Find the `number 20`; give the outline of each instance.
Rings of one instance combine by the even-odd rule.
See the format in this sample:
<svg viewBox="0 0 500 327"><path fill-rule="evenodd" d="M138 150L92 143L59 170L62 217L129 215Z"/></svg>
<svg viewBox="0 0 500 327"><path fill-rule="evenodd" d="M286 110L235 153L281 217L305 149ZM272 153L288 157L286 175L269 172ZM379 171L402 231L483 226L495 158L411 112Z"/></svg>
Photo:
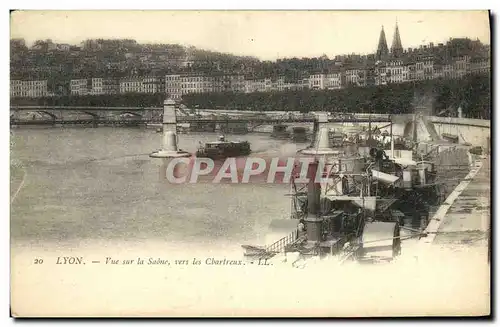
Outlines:
<svg viewBox="0 0 500 327"><path fill-rule="evenodd" d="M43 263L43 259L35 259L34 262L34 264L42 264Z"/></svg>

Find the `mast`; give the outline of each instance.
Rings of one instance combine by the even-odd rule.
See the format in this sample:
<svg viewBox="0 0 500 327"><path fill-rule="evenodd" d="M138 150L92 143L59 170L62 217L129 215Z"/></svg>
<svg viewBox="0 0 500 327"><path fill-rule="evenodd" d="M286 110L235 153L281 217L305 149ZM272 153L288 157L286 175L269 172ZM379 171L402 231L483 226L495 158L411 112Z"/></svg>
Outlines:
<svg viewBox="0 0 500 327"><path fill-rule="evenodd" d="M368 130L369 128L368 135L368 141L369 143L367 144L371 144L371 137L372 133L371 126L371 112L369 115L369 123Z"/></svg>
<svg viewBox="0 0 500 327"><path fill-rule="evenodd" d="M393 128L393 123L392 116L390 116L390 122L391 120L390 128L390 132L391 148L391 158L394 158L394 145Z"/></svg>

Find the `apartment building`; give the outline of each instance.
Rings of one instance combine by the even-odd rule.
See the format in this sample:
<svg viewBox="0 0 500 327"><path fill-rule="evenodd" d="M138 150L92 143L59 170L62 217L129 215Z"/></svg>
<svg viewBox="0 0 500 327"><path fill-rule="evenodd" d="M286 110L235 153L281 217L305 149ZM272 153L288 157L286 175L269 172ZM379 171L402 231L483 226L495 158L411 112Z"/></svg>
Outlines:
<svg viewBox="0 0 500 327"><path fill-rule="evenodd" d="M275 79L272 79L271 82L271 89L275 91L284 91L285 87L285 78L283 77L279 77Z"/></svg>
<svg viewBox="0 0 500 327"><path fill-rule="evenodd" d="M165 92L168 96L174 100L180 100L182 96L181 87L181 76L177 74L178 75L166 75L165 78Z"/></svg>
<svg viewBox="0 0 500 327"><path fill-rule="evenodd" d="M344 75L346 85L356 86L361 87L366 86L366 79L367 71L365 68L357 67L353 67L345 70Z"/></svg>
<svg viewBox="0 0 500 327"><path fill-rule="evenodd" d="M87 79L74 79L70 81L70 91L71 95L77 95L75 96L82 95L88 95L90 90L89 89L89 84ZM90 88L91 90L91 86L90 84Z"/></svg>
<svg viewBox="0 0 500 327"><path fill-rule="evenodd" d="M403 81L406 82L410 82L415 80L415 63L411 61L407 60L405 60L403 66Z"/></svg>
<svg viewBox="0 0 500 327"><path fill-rule="evenodd" d="M388 80L387 71L387 67L385 63L383 62L377 62L375 68L374 73L375 71L375 85L387 85Z"/></svg>
<svg viewBox="0 0 500 327"><path fill-rule="evenodd" d="M423 64L424 78L425 80L429 80L434 78L434 74L433 76L434 70L434 58L432 57L427 57L423 60Z"/></svg>
<svg viewBox="0 0 500 327"><path fill-rule="evenodd" d="M104 93L103 80L105 79L101 78L91 78L91 88L89 93L92 95L101 95L106 93Z"/></svg>
<svg viewBox="0 0 500 327"><path fill-rule="evenodd" d="M24 95L22 90L23 88L23 82L25 82L26 81L16 80L10 80L10 97L23 97Z"/></svg>
<svg viewBox="0 0 500 327"><path fill-rule="evenodd" d="M309 89L316 90L321 90L325 89L325 75L323 74L315 74L309 76Z"/></svg>
<svg viewBox="0 0 500 327"><path fill-rule="evenodd" d="M266 92L266 90L271 91L272 86L272 82L271 79L257 79L253 80L245 80L245 93L262 92Z"/></svg>
<svg viewBox="0 0 500 327"><path fill-rule="evenodd" d="M164 93L165 89L164 82L162 78L154 77L146 77L142 79L142 83L140 91L140 93L153 94L160 93Z"/></svg>
<svg viewBox="0 0 500 327"><path fill-rule="evenodd" d="M48 91L48 84L47 80L22 81L20 80L10 80L10 97L16 97L34 98L52 96Z"/></svg>
<svg viewBox="0 0 500 327"><path fill-rule="evenodd" d="M484 74L490 72L490 62L489 58L471 58L470 65L470 71L472 74L476 74L480 73Z"/></svg>
<svg viewBox="0 0 500 327"><path fill-rule="evenodd" d="M442 60L435 60L433 67L433 75L432 73L433 78L443 78L444 76L444 64Z"/></svg>
<svg viewBox="0 0 500 327"><path fill-rule="evenodd" d="M75 96L86 95L95 95L114 94L118 93L118 83L117 79L96 77L94 78L78 79L74 79L70 81L70 94Z"/></svg>
<svg viewBox="0 0 500 327"><path fill-rule="evenodd" d="M407 70L408 72L407 66L405 67L402 60L393 60L388 62L385 70L386 74L387 81L390 83L401 83L407 81L408 75Z"/></svg>
<svg viewBox="0 0 500 327"><path fill-rule="evenodd" d="M104 78L102 82L102 86L103 92L104 94L108 94L113 95L111 94L116 94L120 93L120 86L119 79L113 78Z"/></svg>
<svg viewBox="0 0 500 327"><path fill-rule="evenodd" d="M231 91L236 92L244 92L245 88L244 76L240 75L231 75L230 78L230 87Z"/></svg>
<svg viewBox="0 0 500 327"><path fill-rule="evenodd" d="M448 63L444 63L442 67L443 71L443 77L446 78L453 78L453 63L449 62Z"/></svg>
<svg viewBox="0 0 500 327"><path fill-rule="evenodd" d="M213 76L193 75L184 75L180 77L180 85L181 95L195 93L201 93L210 92L213 90L215 79Z"/></svg>
<svg viewBox="0 0 500 327"><path fill-rule="evenodd" d="M120 93L138 93L142 92L143 88L143 81L141 77L132 77L128 78L124 78L119 81L119 87Z"/></svg>
<svg viewBox="0 0 500 327"><path fill-rule="evenodd" d="M295 83L289 82L285 82L283 86L284 90L302 90L303 88L302 81L300 81Z"/></svg>
<svg viewBox="0 0 500 327"><path fill-rule="evenodd" d="M468 56L462 56L460 57L454 58L454 60L452 78L460 78L470 72L470 59L472 59Z"/></svg>
<svg viewBox="0 0 500 327"><path fill-rule="evenodd" d="M341 89L343 85L342 80L342 75L340 71L338 72L330 73L325 75L325 79L324 84L325 88L329 90Z"/></svg>
<svg viewBox="0 0 500 327"><path fill-rule="evenodd" d="M231 85L230 81L227 76L219 75L215 75L217 76L213 76L212 83L212 92L225 92L229 90Z"/></svg>

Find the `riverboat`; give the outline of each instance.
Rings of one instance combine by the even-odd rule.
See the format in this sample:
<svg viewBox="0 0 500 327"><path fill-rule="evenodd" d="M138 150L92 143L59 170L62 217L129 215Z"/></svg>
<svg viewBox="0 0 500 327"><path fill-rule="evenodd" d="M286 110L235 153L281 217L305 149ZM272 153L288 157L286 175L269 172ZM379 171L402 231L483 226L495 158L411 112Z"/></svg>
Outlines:
<svg viewBox="0 0 500 327"><path fill-rule="evenodd" d="M226 141L225 136L220 136L218 141L208 142L203 145L200 144L200 146L196 154L197 157L204 157L209 158L213 160L226 159L224 158L246 156L251 153L251 147L249 141Z"/></svg>

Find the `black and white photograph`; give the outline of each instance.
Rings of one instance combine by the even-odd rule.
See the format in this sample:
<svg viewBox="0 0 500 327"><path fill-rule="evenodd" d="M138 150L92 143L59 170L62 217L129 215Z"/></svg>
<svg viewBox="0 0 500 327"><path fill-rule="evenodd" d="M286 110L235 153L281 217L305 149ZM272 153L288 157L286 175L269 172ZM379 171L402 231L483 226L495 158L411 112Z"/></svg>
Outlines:
<svg viewBox="0 0 500 327"><path fill-rule="evenodd" d="M302 317L357 318L398 317L486 317L491 315L491 214L492 12L485 10L10 10L10 208L9 217L10 249L10 313L13 318L47 317L268 318Z"/></svg>

